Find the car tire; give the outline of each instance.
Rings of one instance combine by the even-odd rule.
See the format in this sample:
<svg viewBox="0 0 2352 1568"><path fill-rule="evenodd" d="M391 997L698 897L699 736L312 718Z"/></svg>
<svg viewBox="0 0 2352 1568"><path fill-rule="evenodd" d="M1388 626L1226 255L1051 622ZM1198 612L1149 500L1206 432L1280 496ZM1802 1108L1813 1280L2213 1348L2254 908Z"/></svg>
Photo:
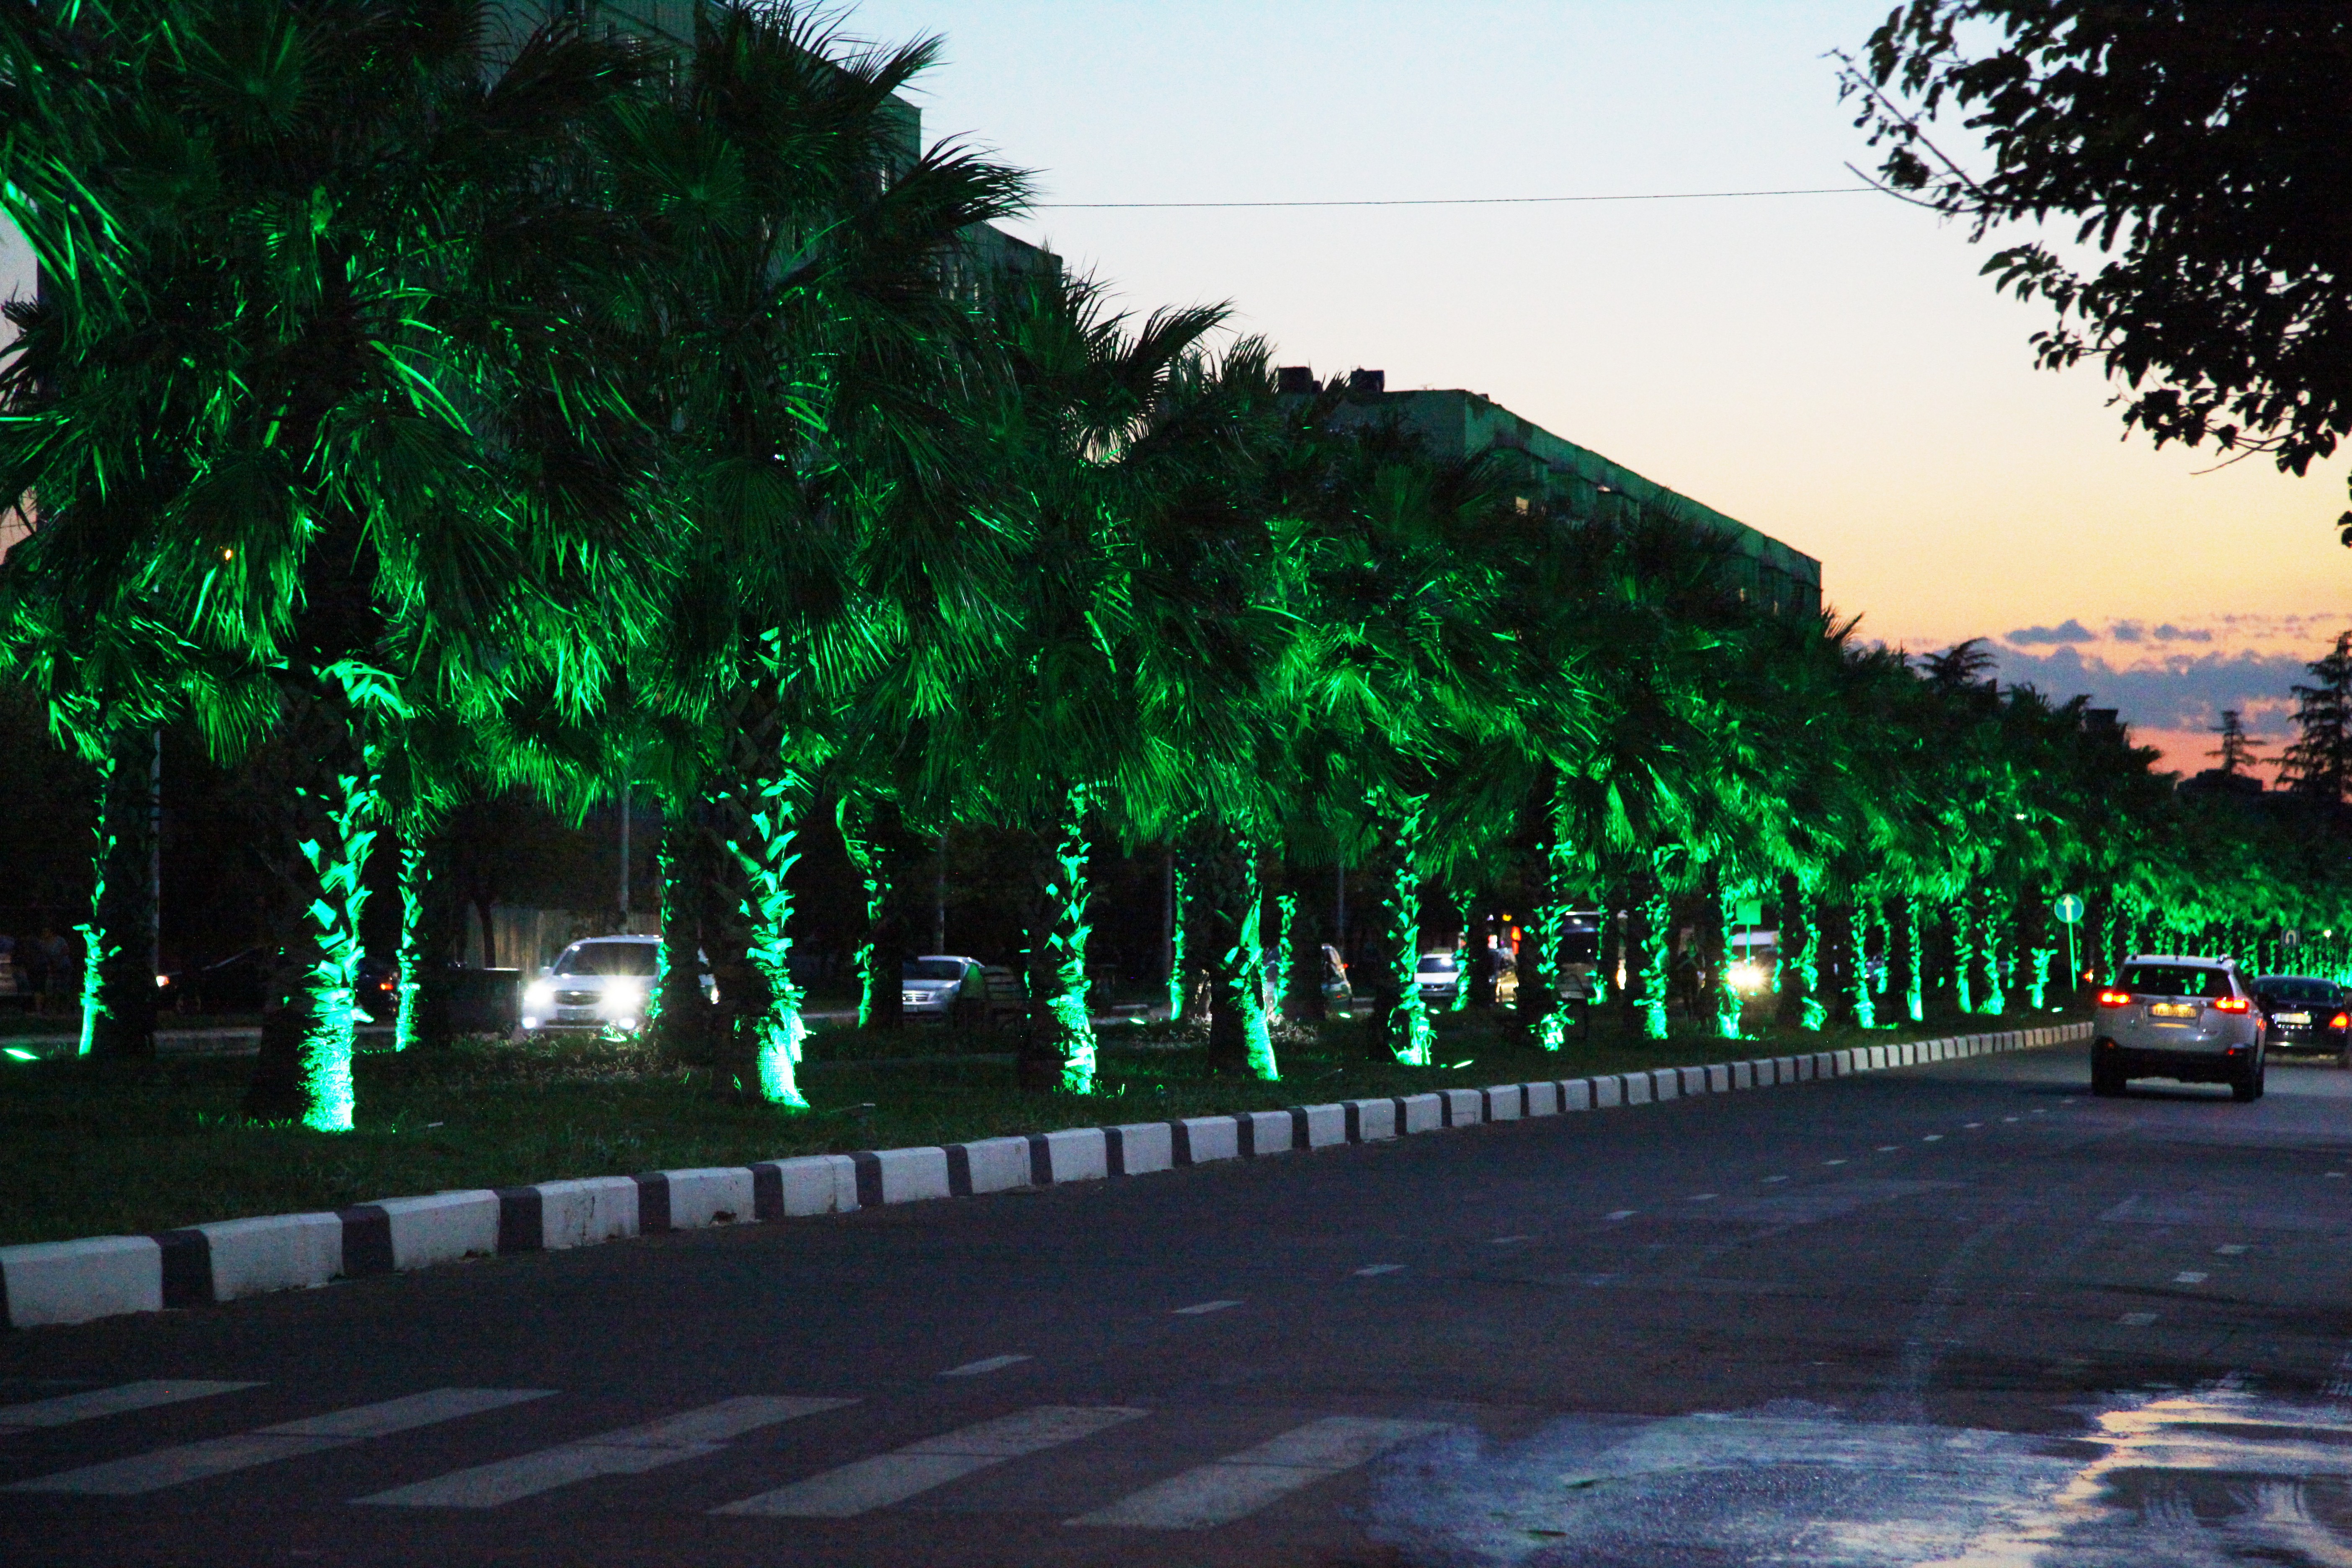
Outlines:
<svg viewBox="0 0 2352 1568"><path fill-rule="evenodd" d="M2126 1080L2120 1064L2103 1055L2095 1055L2092 1065L2092 1091L2095 1096L2111 1098L2123 1096Z"/></svg>
<svg viewBox="0 0 2352 1568"><path fill-rule="evenodd" d="M2242 1103L2250 1102L2261 1097L2263 1088L2264 1066L2259 1053L2249 1059L2246 1066L2229 1079L2233 1100Z"/></svg>

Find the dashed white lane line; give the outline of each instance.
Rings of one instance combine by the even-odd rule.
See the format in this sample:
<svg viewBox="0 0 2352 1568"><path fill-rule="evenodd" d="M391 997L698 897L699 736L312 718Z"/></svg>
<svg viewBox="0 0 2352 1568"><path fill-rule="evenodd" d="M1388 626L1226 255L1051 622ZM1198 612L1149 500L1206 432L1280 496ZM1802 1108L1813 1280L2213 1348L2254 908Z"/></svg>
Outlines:
<svg viewBox="0 0 2352 1568"><path fill-rule="evenodd" d="M1171 1310L1171 1315L1202 1315L1243 1305L1242 1300L1220 1299Z"/></svg>
<svg viewBox="0 0 2352 1568"><path fill-rule="evenodd" d="M643 1474L662 1467L722 1451L730 1439L766 1427L856 1403L855 1399L834 1397L740 1396L636 1426L606 1433L468 1468L354 1500L362 1504L488 1509L583 1481L610 1476Z"/></svg>
<svg viewBox="0 0 2352 1568"><path fill-rule="evenodd" d="M9 1490L68 1492L102 1495L136 1495L272 1462L341 1447L520 1403L551 1396L554 1391L444 1388L234 1435L175 1447L16 1483Z"/></svg>
<svg viewBox="0 0 2352 1568"><path fill-rule="evenodd" d="M2326 1179L2346 1179L2347 1173L2338 1171L2326 1172Z"/></svg>
<svg viewBox="0 0 2352 1568"><path fill-rule="evenodd" d="M2116 1321L2120 1326L2145 1327L2154 1324L2158 1319L2158 1313L2147 1311L2141 1311L2124 1314Z"/></svg>
<svg viewBox="0 0 2352 1568"><path fill-rule="evenodd" d="M1720 1195L1716 1193L1708 1192L1691 1195L1688 1201L1696 1203L1713 1201Z"/></svg>
<svg viewBox="0 0 2352 1568"><path fill-rule="evenodd" d="M1848 1159L1842 1157L1823 1161L1822 1163L1826 1166L1837 1166L1849 1163Z"/></svg>
<svg viewBox="0 0 2352 1568"><path fill-rule="evenodd" d="M1603 1217L1610 1221L1620 1221L1634 1216L1639 1211L1629 1209L1622 1209L1617 1211L1613 1211Z"/></svg>
<svg viewBox="0 0 2352 1568"><path fill-rule="evenodd" d="M947 1369L937 1374L942 1377L966 1377L981 1375L1033 1359L1030 1354L1015 1352L984 1358Z"/></svg>
<svg viewBox="0 0 2352 1568"><path fill-rule="evenodd" d="M1257 1446L1183 1472L1136 1492L1103 1509L1066 1521L1072 1525L1160 1530L1206 1530L1252 1514L1284 1496L1369 1462L1389 1448L1445 1428L1442 1423L1337 1416L1312 1422Z"/></svg>
<svg viewBox="0 0 2352 1568"><path fill-rule="evenodd" d="M2218 1255L2235 1256L2243 1254L2249 1249L2245 1244L2224 1244L2214 1248Z"/></svg>
<svg viewBox="0 0 2352 1568"><path fill-rule="evenodd" d="M2003 1123L2014 1123L2018 1121L2020 1118L2013 1116L2001 1118Z"/></svg>
<svg viewBox="0 0 2352 1568"><path fill-rule="evenodd" d="M2180 1284L2197 1284L2204 1282L2210 1276L2204 1271L2185 1270L2175 1274L2174 1282Z"/></svg>
<svg viewBox="0 0 2352 1568"><path fill-rule="evenodd" d="M1489 1244L1495 1246L1505 1246L1525 1241L1530 1238L1526 1235L1509 1235L1492 1238Z"/></svg>
<svg viewBox="0 0 2352 1568"><path fill-rule="evenodd" d="M0 1407L0 1432L61 1426L263 1385L257 1383L195 1380L150 1380Z"/></svg>
<svg viewBox="0 0 2352 1568"><path fill-rule="evenodd" d="M1876 1152L1898 1152L1900 1145L1878 1145Z"/></svg>
<svg viewBox="0 0 2352 1568"><path fill-rule="evenodd" d="M1969 1130L1979 1129L1985 1125L1982 1121L1972 1121L1964 1124L1964 1130Z"/></svg>
<svg viewBox="0 0 2352 1568"><path fill-rule="evenodd" d="M1356 1268L1352 1272L1354 1277L1364 1278L1382 1275L1404 1269L1408 1266L1399 1263L1378 1263Z"/></svg>
<svg viewBox="0 0 2352 1568"><path fill-rule="evenodd" d="M1928 1142L1943 1141L1944 1135L1937 1134L1925 1135L1922 1141Z"/></svg>
<svg viewBox="0 0 2352 1568"><path fill-rule="evenodd" d="M1774 1174L1761 1179L1766 1184L1774 1184L1785 1182L1790 1179L1787 1174Z"/></svg>
<svg viewBox="0 0 2352 1568"><path fill-rule="evenodd" d="M1139 1408L1045 1406L970 1426L845 1466L712 1510L719 1514L848 1519L903 1500L980 1470L1077 1440L1150 1414Z"/></svg>

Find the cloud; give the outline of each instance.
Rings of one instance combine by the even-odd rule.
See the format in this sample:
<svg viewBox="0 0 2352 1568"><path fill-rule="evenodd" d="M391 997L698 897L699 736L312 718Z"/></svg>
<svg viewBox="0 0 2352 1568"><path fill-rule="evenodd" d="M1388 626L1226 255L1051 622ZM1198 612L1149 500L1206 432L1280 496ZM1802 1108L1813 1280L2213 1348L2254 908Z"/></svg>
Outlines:
<svg viewBox="0 0 2352 1568"><path fill-rule="evenodd" d="M2069 618L2058 626L2032 626L2011 631L2004 640L2022 646L2090 643L2097 640L2097 635L2082 625L2078 619Z"/></svg>
<svg viewBox="0 0 2352 1568"><path fill-rule="evenodd" d="M2170 623L2165 623L2155 628L2152 635L2159 642L2189 642L2203 644L2212 642L2214 636L2211 630L2203 628L2186 629Z"/></svg>
<svg viewBox="0 0 2352 1568"><path fill-rule="evenodd" d="M2041 654L1999 651L1998 677L2009 684L2030 684L2057 702L2077 694L2089 694L2095 706L2118 709L2125 722L2167 731L2209 731L2223 709L2240 710L2251 732L2281 737L2292 733L2292 685L2307 678L2305 659L2292 655L2266 655L2251 652L2170 653L2153 662L2120 668L2069 646Z"/></svg>
<svg viewBox="0 0 2352 1568"><path fill-rule="evenodd" d="M2135 620L2121 620L2111 624L2108 629L2108 637L2116 642L2133 644L2144 642L2148 635L2145 623Z"/></svg>

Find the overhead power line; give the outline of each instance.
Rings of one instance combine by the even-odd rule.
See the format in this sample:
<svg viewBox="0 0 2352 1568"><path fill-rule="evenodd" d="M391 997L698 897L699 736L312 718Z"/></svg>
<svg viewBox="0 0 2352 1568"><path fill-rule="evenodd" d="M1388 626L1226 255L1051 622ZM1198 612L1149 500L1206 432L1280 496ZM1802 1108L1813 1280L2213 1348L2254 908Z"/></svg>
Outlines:
<svg viewBox="0 0 2352 1568"><path fill-rule="evenodd" d="M1424 198L1266 201L1076 202L1029 203L1032 210L1199 209L1460 206L1698 200L1873 194L1873 186L1857 186L1827 188L1470 198Z"/></svg>

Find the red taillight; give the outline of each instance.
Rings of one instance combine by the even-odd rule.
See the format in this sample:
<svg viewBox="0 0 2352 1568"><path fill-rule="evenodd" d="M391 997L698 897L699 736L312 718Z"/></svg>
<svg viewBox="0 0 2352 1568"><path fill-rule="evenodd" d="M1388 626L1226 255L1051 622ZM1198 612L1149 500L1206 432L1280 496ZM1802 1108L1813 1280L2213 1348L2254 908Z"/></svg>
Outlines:
<svg viewBox="0 0 2352 1568"><path fill-rule="evenodd" d="M2232 997L2215 1000L2212 1005L2216 1010L2232 1014L2243 1014L2250 1011L2251 1004L2249 999Z"/></svg>
<svg viewBox="0 0 2352 1568"><path fill-rule="evenodd" d="M2102 1007L2120 1007L2129 1005L2132 1001L2131 994L2124 991L2102 990L2097 995L2097 1005Z"/></svg>
<svg viewBox="0 0 2352 1568"><path fill-rule="evenodd" d="M2338 1013L2329 1023L2328 1027L2332 1029L2344 1029L2352 1026L2352 1015Z"/></svg>

